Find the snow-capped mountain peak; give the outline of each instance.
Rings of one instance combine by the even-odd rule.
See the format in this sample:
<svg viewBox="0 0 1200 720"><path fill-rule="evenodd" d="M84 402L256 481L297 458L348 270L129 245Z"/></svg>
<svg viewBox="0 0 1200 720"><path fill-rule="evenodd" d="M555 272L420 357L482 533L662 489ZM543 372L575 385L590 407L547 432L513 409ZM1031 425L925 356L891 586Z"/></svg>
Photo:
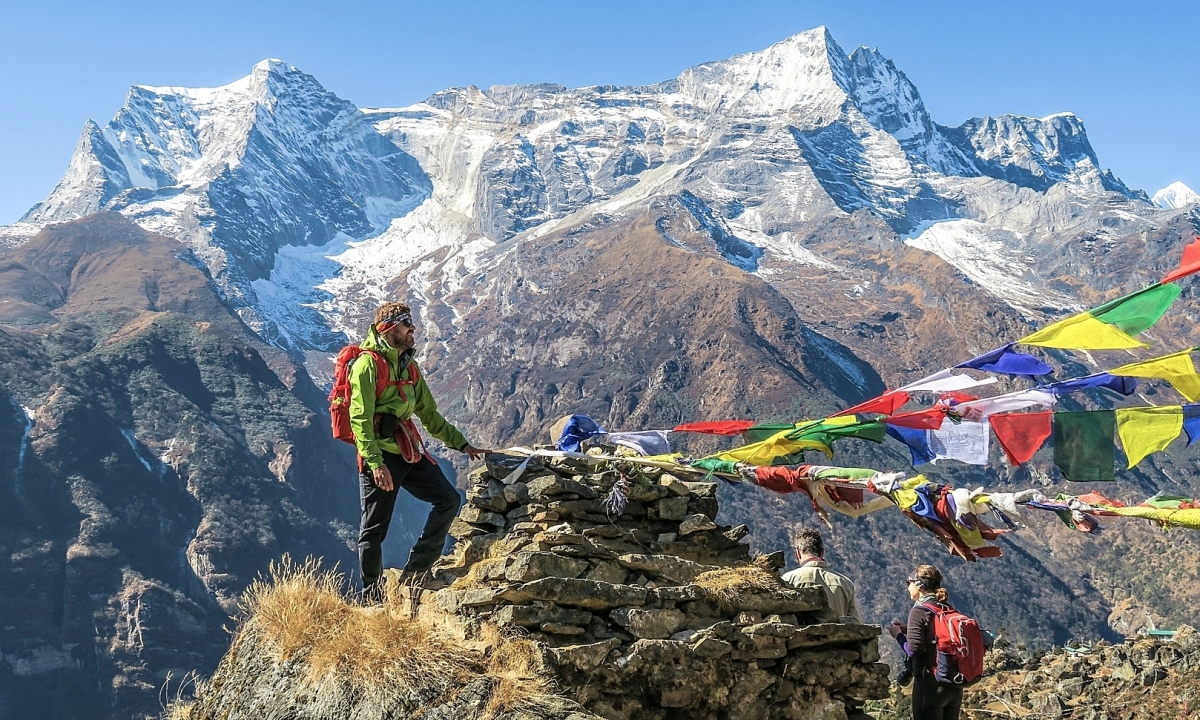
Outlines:
<svg viewBox="0 0 1200 720"><path fill-rule="evenodd" d="M1152 196L1152 203L1158 207L1166 209L1177 209L1200 202L1200 196L1184 183L1176 181L1161 189Z"/></svg>
<svg viewBox="0 0 1200 720"><path fill-rule="evenodd" d="M296 350L327 348L340 340L332 330L353 327L361 310L382 297L392 278L403 276L429 294L475 287L468 274L483 271L518 242L660 206L680 208L713 237L713 247L728 262L764 277L783 277L799 266L841 267L807 249L801 240L823 221L860 212L872 213L912 246L935 253L1009 303L1026 309L1054 305L1060 300L1044 292L1032 256L1042 237L1079 221L1078 206L1133 201L1119 222L1138 218L1144 198L1101 168L1079 119L1067 112L1039 119L1009 115L971 120L954 129L936 124L911 80L878 50L861 47L848 56L823 26L756 51L686 69L674 79L643 87L600 86L572 89L550 84L447 89L412 107L360 110L281 60L263 60L243 79L215 88L133 87L122 110L106 125L86 123L68 171L55 189L23 218L32 226L108 209L189 243L242 316L271 340ZM993 280L1020 270L1023 285L1016 295ZM972 265L952 244L987 250Z"/></svg>
<svg viewBox="0 0 1200 720"><path fill-rule="evenodd" d="M845 54L823 26L792 36L765 49L688 68L676 80L679 90L697 106L711 112L719 111L742 116L766 116L789 113L798 121L819 124L832 121L847 97L844 89L848 83L848 62Z"/></svg>

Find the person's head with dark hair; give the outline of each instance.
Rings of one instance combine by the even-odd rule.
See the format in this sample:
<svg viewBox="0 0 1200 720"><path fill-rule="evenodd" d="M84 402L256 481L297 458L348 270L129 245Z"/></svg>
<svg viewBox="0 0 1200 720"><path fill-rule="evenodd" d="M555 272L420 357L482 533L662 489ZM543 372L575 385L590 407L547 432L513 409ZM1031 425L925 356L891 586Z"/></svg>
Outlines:
<svg viewBox="0 0 1200 720"><path fill-rule="evenodd" d="M825 552L822 535L818 530L806 528L800 530L793 535L793 545L798 561L802 564L811 559L823 559Z"/></svg>
<svg viewBox="0 0 1200 720"><path fill-rule="evenodd" d="M947 602L949 598L948 591L942 586L943 578L941 573L936 567L929 565L920 565L908 578L908 589L911 599L916 600L925 595L933 595L938 602L943 603Z"/></svg>
<svg viewBox="0 0 1200 720"><path fill-rule="evenodd" d="M409 305L402 302L387 302L378 307L375 314L375 321L374 326L380 337L393 347L403 352L415 347L415 325Z"/></svg>

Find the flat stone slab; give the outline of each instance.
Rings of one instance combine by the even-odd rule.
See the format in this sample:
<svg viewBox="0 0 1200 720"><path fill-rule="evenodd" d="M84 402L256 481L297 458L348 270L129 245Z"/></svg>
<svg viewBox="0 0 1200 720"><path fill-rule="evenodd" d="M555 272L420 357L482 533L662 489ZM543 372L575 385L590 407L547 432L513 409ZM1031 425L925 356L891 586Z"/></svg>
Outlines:
<svg viewBox="0 0 1200 720"><path fill-rule="evenodd" d="M590 567L587 561L569 557L550 552L536 552L522 551L517 553L513 561L505 571L505 578L513 582L528 582L548 577L575 578L584 573Z"/></svg>
<svg viewBox="0 0 1200 720"><path fill-rule="evenodd" d="M499 608L491 615L490 620L499 625L516 625L524 627L538 627L547 623L566 625L588 626L594 615L584 610L563 608L552 605L546 606L504 605Z"/></svg>
<svg viewBox="0 0 1200 720"><path fill-rule="evenodd" d="M827 600L823 590L819 588L800 588L796 589L780 589L767 593L742 593L732 603L736 610L743 611L756 612L762 615L785 614L814 611L827 607Z"/></svg>
<svg viewBox="0 0 1200 720"><path fill-rule="evenodd" d="M801 627L797 632L788 638L788 649L816 647L826 645L860 642L864 642L878 637L882 631L881 627L877 625L865 625L853 623L826 623Z"/></svg>
<svg viewBox="0 0 1200 720"><path fill-rule="evenodd" d="M618 557L618 562L628 569L651 574L678 583L692 583L701 573L716 569L716 566L703 565L677 557L665 555L626 554Z"/></svg>
<svg viewBox="0 0 1200 720"><path fill-rule="evenodd" d="M637 586L613 584L599 581L571 578L549 577L520 585L511 586L498 595L498 599L519 605L524 605L536 600L552 602L561 605L597 610L604 610L627 606L639 607L645 605L648 593L647 589Z"/></svg>

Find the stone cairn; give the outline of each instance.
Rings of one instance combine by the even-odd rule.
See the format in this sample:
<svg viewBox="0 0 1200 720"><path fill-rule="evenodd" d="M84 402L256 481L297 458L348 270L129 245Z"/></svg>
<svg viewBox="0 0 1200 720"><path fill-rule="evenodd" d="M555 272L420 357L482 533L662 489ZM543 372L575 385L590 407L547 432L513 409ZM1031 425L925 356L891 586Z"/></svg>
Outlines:
<svg viewBox="0 0 1200 720"><path fill-rule="evenodd" d="M879 663L878 626L815 622L828 603L821 589L791 589L777 579L783 552L751 559L744 526L718 526L717 482L686 482L665 472L617 462L606 468L567 458L531 458L518 480L505 482L520 459L497 453L471 475L467 501L451 530L457 545L434 569L442 589L419 591L411 599L413 612L470 642L486 621L539 641L547 665L564 694L604 718L828 718L863 717L853 707L889 695L888 666ZM739 589L734 568L758 580Z"/></svg>

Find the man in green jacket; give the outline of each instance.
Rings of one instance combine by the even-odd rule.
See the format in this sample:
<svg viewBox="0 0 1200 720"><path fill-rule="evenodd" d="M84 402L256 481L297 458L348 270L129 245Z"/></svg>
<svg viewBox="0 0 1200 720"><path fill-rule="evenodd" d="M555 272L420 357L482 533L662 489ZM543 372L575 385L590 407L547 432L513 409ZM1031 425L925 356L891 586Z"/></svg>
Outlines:
<svg viewBox="0 0 1200 720"><path fill-rule="evenodd" d="M439 413L434 399L414 360L415 326L408 304L390 301L377 309L374 322L360 348L380 354L387 360L389 378L378 378L376 360L366 351L355 360L348 373L351 387L350 420L360 458L360 493L362 513L360 529L359 554L365 598L376 599L381 595L382 547L394 510L398 489L402 487L412 496L433 506L421 535L411 551L404 570L406 579L416 584L423 583L432 565L440 557L449 528L461 505L461 497L424 446L410 417L416 415L429 433L449 446L478 460L485 452L472 446L461 433ZM377 398L379 383L384 385Z"/></svg>
<svg viewBox="0 0 1200 720"><path fill-rule="evenodd" d="M812 529L801 529L793 538L794 547L799 565L797 569L783 575L782 580L794 588L818 587L823 590L828 601L828 607L819 613L818 622L863 623L862 616L857 606L854 585L850 579L830 569L824 558L823 538L820 532Z"/></svg>

